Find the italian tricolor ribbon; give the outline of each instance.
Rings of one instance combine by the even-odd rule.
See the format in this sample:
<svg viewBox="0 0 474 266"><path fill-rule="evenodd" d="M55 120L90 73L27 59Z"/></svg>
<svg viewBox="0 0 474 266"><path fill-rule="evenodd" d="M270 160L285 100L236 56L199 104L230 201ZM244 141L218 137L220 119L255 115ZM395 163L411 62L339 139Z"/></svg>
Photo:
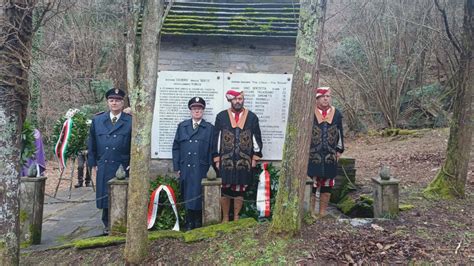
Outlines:
<svg viewBox="0 0 474 266"><path fill-rule="evenodd" d="M170 186L166 185L161 185L156 189L154 190L151 196L150 201L148 207L147 226L148 230L152 228L155 222L157 217L157 213L159 205L159 198L161 191L165 191L168 197L168 199L171 204L171 205L176 217L176 221L174 226L172 230L176 231L180 230L179 226L179 222L178 213L176 205L176 197L173 190Z"/></svg>
<svg viewBox="0 0 474 266"><path fill-rule="evenodd" d="M260 175L259 177L259 181L257 191L257 195L256 206L258 211L260 212L259 217L269 217L270 215L270 196L271 192L270 187L271 186L270 181L270 175L267 169L268 167L268 163L264 163L263 166L263 170Z"/></svg>
<svg viewBox="0 0 474 266"><path fill-rule="evenodd" d="M71 135L73 125L73 121L72 118L67 118L64 122L57 142L55 148L55 155L58 161L59 165L60 171L63 172L66 166L67 160L67 156L66 154L69 142Z"/></svg>

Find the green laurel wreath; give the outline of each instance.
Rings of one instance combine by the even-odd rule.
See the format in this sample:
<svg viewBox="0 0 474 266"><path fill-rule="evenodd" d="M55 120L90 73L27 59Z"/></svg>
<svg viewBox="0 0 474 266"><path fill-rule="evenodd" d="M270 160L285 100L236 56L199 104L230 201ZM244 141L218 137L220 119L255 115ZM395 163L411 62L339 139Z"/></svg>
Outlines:
<svg viewBox="0 0 474 266"><path fill-rule="evenodd" d="M71 136L69 142L66 152L66 157L68 158L75 157L79 151L87 149L86 141L88 136L89 131L88 118L84 113L79 111L80 112L75 113L73 117L73 124L71 132ZM67 118L68 117L64 116L57 120L54 126L52 138L52 144L56 145L60 135L62 127Z"/></svg>

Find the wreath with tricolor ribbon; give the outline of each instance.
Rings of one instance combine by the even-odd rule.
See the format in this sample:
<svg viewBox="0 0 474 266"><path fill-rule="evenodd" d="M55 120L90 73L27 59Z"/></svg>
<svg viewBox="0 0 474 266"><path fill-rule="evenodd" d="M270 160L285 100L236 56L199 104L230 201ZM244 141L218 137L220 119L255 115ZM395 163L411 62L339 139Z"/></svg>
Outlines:
<svg viewBox="0 0 474 266"><path fill-rule="evenodd" d="M147 228L149 229L153 228L155 222L157 218L157 215L160 204L159 205L160 192L165 191L172 208L174 212L176 220L172 230L176 231L180 231L179 223L179 219L178 212L176 204L177 204L177 200L174 191L171 186L167 185L161 185L156 189L154 190L151 196L148 208L147 223Z"/></svg>
<svg viewBox="0 0 474 266"><path fill-rule="evenodd" d="M261 175L260 173L259 178L259 182L257 188L256 207L259 213L259 217L270 217L271 213L271 183L270 174L268 170L268 163L263 163Z"/></svg>
<svg viewBox="0 0 474 266"><path fill-rule="evenodd" d="M54 127L52 140L55 145L54 152L59 165L59 168L62 173L66 167L68 159L76 156L79 151L86 149L86 140L88 135L89 127L88 120L85 114L76 109L69 109L65 115L59 119L57 121Z"/></svg>

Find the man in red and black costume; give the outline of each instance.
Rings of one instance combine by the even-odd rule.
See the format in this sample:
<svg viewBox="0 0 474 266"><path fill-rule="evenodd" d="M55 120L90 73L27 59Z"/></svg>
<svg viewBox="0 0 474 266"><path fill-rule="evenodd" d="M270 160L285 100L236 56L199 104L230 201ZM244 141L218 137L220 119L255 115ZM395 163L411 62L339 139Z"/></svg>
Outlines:
<svg viewBox="0 0 474 266"><path fill-rule="evenodd" d="M307 175L313 179L314 183L313 190L311 196L311 213L313 217L318 217L315 213L316 201L316 193L319 188L320 192L319 216L324 218L329 201L337 172L338 163L337 162L344 150L343 134L342 115L336 108L331 105L331 92L329 87L321 87L316 89L316 107L314 113L314 120L312 130L312 134Z"/></svg>
<svg viewBox="0 0 474 266"><path fill-rule="evenodd" d="M216 117L213 141L214 145L213 160L222 180L221 197L221 204L223 216L222 222L227 222L229 219L230 199L234 198L234 221L239 220L239 213L243 204L243 196L246 189L254 175L254 169L258 161L262 156L262 143L258 117L255 114L244 107L244 93L232 90L226 91L226 98L231 104L231 108L220 112Z"/></svg>

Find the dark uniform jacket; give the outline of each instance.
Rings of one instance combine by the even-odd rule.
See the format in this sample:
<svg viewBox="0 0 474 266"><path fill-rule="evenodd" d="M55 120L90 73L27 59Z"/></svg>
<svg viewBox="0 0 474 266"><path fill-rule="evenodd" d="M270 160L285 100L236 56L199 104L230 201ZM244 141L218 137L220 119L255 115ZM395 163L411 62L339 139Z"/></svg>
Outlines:
<svg viewBox="0 0 474 266"><path fill-rule="evenodd" d="M336 152L342 153L344 150L343 134L342 119L342 114L335 108L331 106L331 110L324 119L316 107L312 130L312 134L307 174L311 177L319 177L325 179L333 179L337 174L337 165Z"/></svg>
<svg viewBox="0 0 474 266"><path fill-rule="evenodd" d="M252 112L245 108L240 115L239 122L236 123L234 113L229 109L219 113L216 118L214 135L213 139L214 147L213 157L215 162L220 161L219 173L223 184L231 184L248 185L254 174L251 165L252 159L259 160L262 156L262 146L261 132L258 117ZM219 147L216 143L220 143Z"/></svg>
<svg viewBox="0 0 474 266"><path fill-rule="evenodd" d="M197 210L202 210L202 198L200 197L202 193L201 182L203 178L205 178L212 161L211 155L212 139L214 126L202 119L197 129L193 129L193 121L190 119L182 122L178 125L172 149L174 171L180 171L180 184L181 192L185 201L186 209Z"/></svg>
<svg viewBox="0 0 474 266"><path fill-rule="evenodd" d="M117 121L115 125L112 124L109 112L105 112L95 116L92 121L89 137L88 146L88 162L90 167L97 166L96 194L97 200L97 208L108 208L108 187L107 182L114 177L118 168L122 164L125 170L128 168L130 161L130 154L132 119L130 115L122 112L121 116Z"/></svg>

